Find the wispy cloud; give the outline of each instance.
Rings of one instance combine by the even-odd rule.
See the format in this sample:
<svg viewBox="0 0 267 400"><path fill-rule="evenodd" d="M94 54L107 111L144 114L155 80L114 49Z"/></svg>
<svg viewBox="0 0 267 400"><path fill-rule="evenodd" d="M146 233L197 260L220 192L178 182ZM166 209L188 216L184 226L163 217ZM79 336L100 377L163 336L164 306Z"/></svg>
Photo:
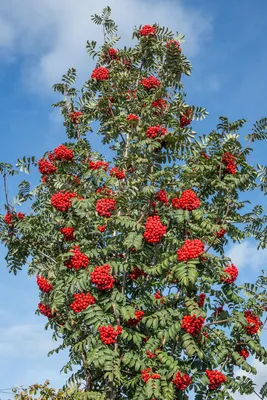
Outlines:
<svg viewBox="0 0 267 400"><path fill-rule="evenodd" d="M255 389L255 390L258 394L260 390L263 385L266 381L267 373L267 366L263 364L257 360L253 360L253 362L252 362L248 360L249 363L257 369L257 375L252 375L245 372L243 373L239 373L239 375L249 376L254 382L256 384ZM259 398L256 394L248 395L248 396L235 394L233 397L236 400L258 400Z"/></svg>
<svg viewBox="0 0 267 400"><path fill-rule="evenodd" d="M99 28L90 22L91 14L100 13L107 4L107 0L100 0L96 3L85 0L79 0L74 4L72 0L47 0L39 3L34 0L24 0L22 8L20 0L0 3L0 13L5 16L4 23L0 25L0 55L4 53L6 58L12 59L20 54L24 55L24 79L34 89L45 90L50 89L51 85L60 79L62 74L71 66L75 66L83 77L88 76L90 67L88 57L85 50L86 39L91 40L97 38L102 42L102 34ZM112 7L113 16L119 26L119 34L125 39L130 39L132 28L136 25L157 22L170 28L175 31L186 34L187 43L183 46L189 57L196 55L205 41L210 36L212 29L212 20L206 15L202 14L200 10L195 8L188 8L185 2L168 0L151 2L142 0L109 0L108 4Z"/></svg>
<svg viewBox="0 0 267 400"><path fill-rule="evenodd" d="M267 250L257 250L257 245L247 240L240 244L235 244L231 247L227 253L227 256L231 258L232 262L240 269L244 269L257 270L259 273L262 269L266 269L267 263Z"/></svg>

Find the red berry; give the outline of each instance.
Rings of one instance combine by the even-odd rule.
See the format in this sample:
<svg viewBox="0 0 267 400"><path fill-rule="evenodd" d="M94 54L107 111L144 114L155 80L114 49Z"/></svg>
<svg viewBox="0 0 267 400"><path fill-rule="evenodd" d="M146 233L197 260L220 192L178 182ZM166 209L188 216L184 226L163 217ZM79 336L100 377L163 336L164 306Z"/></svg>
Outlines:
<svg viewBox="0 0 267 400"><path fill-rule="evenodd" d="M205 302L206 296L204 293L202 293L197 297L199 297L198 301L198 305L201 309L203 307Z"/></svg>
<svg viewBox="0 0 267 400"><path fill-rule="evenodd" d="M247 333L251 335L253 335L257 333L260 328L262 324L261 322L256 315L253 314L250 310L246 310L244 313L244 315L248 323L248 324L246 327Z"/></svg>
<svg viewBox="0 0 267 400"><path fill-rule="evenodd" d="M161 125L155 125L157 126L152 126L147 128L146 135L148 138L152 139L159 136L159 137L163 136L167 134L167 129L163 127L159 126Z"/></svg>
<svg viewBox="0 0 267 400"><path fill-rule="evenodd" d="M191 190L185 190L182 194L180 199L179 200L179 208L190 211L194 210L200 207L200 201L195 193Z"/></svg>
<svg viewBox="0 0 267 400"><path fill-rule="evenodd" d="M113 48L110 48L108 52L110 58L113 59L117 59L118 52L119 51Z"/></svg>
<svg viewBox="0 0 267 400"><path fill-rule="evenodd" d="M146 221L145 228L144 237L147 242L151 244L154 243L159 243L162 237L166 234L167 230L167 227L162 224L159 216L149 216Z"/></svg>
<svg viewBox="0 0 267 400"><path fill-rule="evenodd" d="M95 161L97 162L90 161L89 166L90 169L93 170L97 170L101 168L105 171L107 171L109 164L107 162L101 161Z"/></svg>
<svg viewBox="0 0 267 400"><path fill-rule="evenodd" d="M110 217L112 212L116 209L116 203L115 199L105 198L97 200L96 205L96 212L97 212L99 216L106 217Z"/></svg>
<svg viewBox="0 0 267 400"><path fill-rule="evenodd" d="M155 199L164 204L167 206L169 202L168 200L167 193L166 191L162 190L161 190L156 194Z"/></svg>
<svg viewBox="0 0 267 400"><path fill-rule="evenodd" d="M225 168L225 172L229 174L236 174L237 170L235 158L231 153L227 152L223 154L222 159L222 163L224 164Z"/></svg>
<svg viewBox="0 0 267 400"><path fill-rule="evenodd" d="M208 378L210 382L209 385L209 389L211 390L215 390L221 386L221 384L226 382L226 376L221 372L217 370L206 370L206 375Z"/></svg>
<svg viewBox="0 0 267 400"><path fill-rule="evenodd" d="M69 115L69 117L72 123L75 125L79 124L80 120L80 117L84 114L80 111L76 111L78 112L71 112Z"/></svg>
<svg viewBox="0 0 267 400"><path fill-rule="evenodd" d="M79 246L74 246L72 250L71 251L73 255L70 258L68 262L67 260L64 264L67 268L77 270L79 270L87 267L90 261L89 260L87 256L81 252Z"/></svg>
<svg viewBox="0 0 267 400"><path fill-rule="evenodd" d="M116 331L115 329L112 325L108 325L106 326L102 326L98 328L98 329L100 333L100 338L103 343L108 345L111 344L115 343L118 335L120 335L122 332L122 327L118 325Z"/></svg>
<svg viewBox="0 0 267 400"><path fill-rule="evenodd" d="M123 170L119 170L117 167L113 167L110 171L110 176L114 176L119 180L121 180L125 178L125 176L126 176L124 171Z"/></svg>
<svg viewBox="0 0 267 400"><path fill-rule="evenodd" d="M172 201L172 206L174 209L178 209L182 208L180 206L180 199L178 198L173 198Z"/></svg>
<svg viewBox="0 0 267 400"><path fill-rule="evenodd" d="M222 277L222 282L223 282L227 284L232 284L237 278L238 274L238 270L234 264L231 264L226 267L223 272L228 274L230 276L226 278L224 277Z"/></svg>
<svg viewBox="0 0 267 400"><path fill-rule="evenodd" d="M150 25L144 25L139 31L140 36L144 37L147 36L155 36L156 34L156 28Z"/></svg>
<svg viewBox="0 0 267 400"><path fill-rule="evenodd" d="M192 334L190 335L195 336L199 335L200 332L204 324L205 320L202 316L196 317L196 315L191 316L189 315L183 317L182 322L181 328L185 330L186 332Z"/></svg>
<svg viewBox="0 0 267 400"><path fill-rule="evenodd" d="M39 303L38 305L39 311L40 309L41 314L49 318L50 320L55 314L56 313L52 313L52 311L49 306L45 305L46 304Z"/></svg>
<svg viewBox="0 0 267 400"><path fill-rule="evenodd" d="M130 275L129 274L129 279L133 280L137 280L140 277L145 277L148 275L145 272L137 267L134 267L134 268Z"/></svg>
<svg viewBox="0 0 267 400"><path fill-rule="evenodd" d="M178 261L185 261L199 257L204 251L204 245L202 241L198 239L194 239L192 240L189 239L185 240L184 244L177 252L177 257Z"/></svg>
<svg viewBox="0 0 267 400"><path fill-rule="evenodd" d="M240 349L238 352L240 356L241 356L246 360L249 356L250 355L247 349L243 348L244 349Z"/></svg>
<svg viewBox="0 0 267 400"><path fill-rule="evenodd" d="M78 313L84 310L90 305L95 304L96 300L89 292L85 293L81 293L75 294L73 295L74 301L70 304L70 308L76 313Z"/></svg>
<svg viewBox="0 0 267 400"><path fill-rule="evenodd" d="M38 168L39 172L43 175L49 175L53 174L57 171L57 167L52 164L52 163L45 159L40 159L38 162Z"/></svg>
<svg viewBox="0 0 267 400"><path fill-rule="evenodd" d="M191 108L187 108L189 109L184 113L186 114L181 115L180 118L180 126L181 128L185 127L191 123L193 118L193 112Z"/></svg>
<svg viewBox="0 0 267 400"><path fill-rule="evenodd" d="M218 238L222 238L225 234L227 231L223 229L219 229L221 230L219 232L215 232L215 234L217 237Z"/></svg>
<svg viewBox="0 0 267 400"><path fill-rule="evenodd" d="M133 114L129 114L127 117L127 121L137 122L139 121L139 117L137 115Z"/></svg>
<svg viewBox="0 0 267 400"><path fill-rule="evenodd" d="M101 291L110 290L114 285L115 280L111 273L110 274L111 269L110 265L106 264L102 266L96 266L91 274L91 282L96 285L98 290L103 290Z"/></svg>
<svg viewBox="0 0 267 400"><path fill-rule="evenodd" d="M101 225L97 227L97 230L102 233L106 230L107 226L108 225Z"/></svg>
<svg viewBox="0 0 267 400"><path fill-rule="evenodd" d="M5 223L9 225L12 225L13 214L11 212L7 212L4 218Z"/></svg>
<svg viewBox="0 0 267 400"><path fill-rule="evenodd" d="M72 227L62 227L60 230L60 232L64 235L64 239L67 241L71 241L75 240L74 233L75 229Z"/></svg>
<svg viewBox="0 0 267 400"><path fill-rule="evenodd" d="M174 376L172 382L176 387L177 389L182 391L186 389L192 382L191 378L189 375L185 374L182 374L179 370Z"/></svg>
<svg viewBox="0 0 267 400"><path fill-rule="evenodd" d="M142 79L141 84L144 88L148 90L153 89L154 89L160 86L161 83L160 82L157 77L152 76L148 76L150 77L144 78Z"/></svg>
<svg viewBox="0 0 267 400"><path fill-rule="evenodd" d="M74 157L74 155L72 149L67 148L65 145L61 145L54 149L54 153L53 151L56 160L60 160L71 161Z"/></svg>
<svg viewBox="0 0 267 400"><path fill-rule="evenodd" d="M42 292L47 293L51 292L53 290L53 286L45 277L41 276L37 276L37 277L36 281L39 288Z"/></svg>
<svg viewBox="0 0 267 400"><path fill-rule="evenodd" d="M136 311L135 314L135 318L130 318L127 322L127 324L133 327L139 324L143 317L145 313L142 311Z"/></svg>
<svg viewBox="0 0 267 400"><path fill-rule="evenodd" d="M92 79L96 79L97 81L101 81L108 80L109 76L109 72L107 68L103 67L98 67L94 69L91 76Z"/></svg>
<svg viewBox="0 0 267 400"><path fill-rule="evenodd" d="M178 41L174 40L169 40L166 44L165 48L166 47L170 51L172 55L174 55L178 54L182 52L182 50L180 46L180 43Z"/></svg>
<svg viewBox="0 0 267 400"><path fill-rule="evenodd" d="M64 212L68 210L71 206L72 205L71 200L72 198L76 197L76 193L70 192L64 192L60 191L51 196L51 204L59 211Z"/></svg>

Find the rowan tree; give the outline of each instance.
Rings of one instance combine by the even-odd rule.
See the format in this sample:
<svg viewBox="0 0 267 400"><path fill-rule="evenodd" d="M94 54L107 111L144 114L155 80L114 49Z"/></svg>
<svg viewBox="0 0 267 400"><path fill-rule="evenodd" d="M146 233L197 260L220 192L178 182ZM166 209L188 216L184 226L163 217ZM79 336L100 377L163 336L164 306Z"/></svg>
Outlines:
<svg viewBox="0 0 267 400"><path fill-rule="evenodd" d="M251 143L266 138L267 119L263 118L254 124L245 144L239 140L239 130L246 124L244 119L233 122L221 116L217 128L207 135L198 135L191 127L208 114L205 108L187 104L182 77L191 74L191 66L182 49L183 38L156 24L141 26L133 31L134 47L117 48L117 28L107 6L101 16L93 15L92 20L103 28L105 42L98 47L95 41L87 42L88 53L96 64L80 91L73 88L77 72L71 68L53 89L64 97L53 107L58 107L63 115L68 141L48 151L36 162L34 158L18 160L17 167L24 171L37 165L40 175L40 184L31 191L28 181L21 182L15 204L6 199L6 214L1 221L1 239L7 248L7 267L15 274L27 264L29 275L35 275L40 291L40 299L37 312L43 315L60 346L49 354L69 349L69 361L62 370L72 373L66 385L77 384L86 399L117 399L160 400L187 399L190 395L197 399L233 399L233 393L250 394L255 391L254 380L243 373L257 374L251 363L253 357L266 364L267 352L260 342L267 302L266 288L267 280L264 271L254 284L235 285L239 270L225 254L226 244L254 236L261 248L266 247L266 218L261 205L246 206L245 196L248 191L266 190L267 167L250 165ZM89 136L96 130L113 155L112 161L106 161L103 155L92 150ZM6 175L17 172L11 165L2 163L1 172L6 184ZM17 211L18 205L30 201L31 211L27 216ZM258 395L261 399L267 396L266 384Z"/></svg>

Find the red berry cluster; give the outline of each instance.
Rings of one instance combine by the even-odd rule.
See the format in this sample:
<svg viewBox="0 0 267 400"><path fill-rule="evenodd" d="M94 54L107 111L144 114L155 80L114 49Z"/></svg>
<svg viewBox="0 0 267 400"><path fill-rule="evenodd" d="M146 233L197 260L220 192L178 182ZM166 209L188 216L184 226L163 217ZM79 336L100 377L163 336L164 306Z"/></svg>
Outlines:
<svg viewBox="0 0 267 400"><path fill-rule="evenodd" d="M60 231L63 235L65 240L67 241L71 241L75 240L74 235L74 230L76 230L72 227L62 227L60 230Z"/></svg>
<svg viewBox="0 0 267 400"><path fill-rule="evenodd" d="M84 114L80 111L76 111L78 112L72 112L69 114L69 118L70 118L72 123L76 125L79 124L80 117Z"/></svg>
<svg viewBox="0 0 267 400"><path fill-rule="evenodd" d="M210 382L209 385L209 389L211 390L215 390L221 386L221 384L225 383L226 381L226 376L221 372L217 370L206 370L206 375L208 378Z"/></svg>
<svg viewBox="0 0 267 400"><path fill-rule="evenodd" d="M244 313L244 315L248 323L248 324L246 327L247 333L251 335L253 335L257 333L260 328L262 324L261 322L256 315L253 314L250 310L246 310Z"/></svg>
<svg viewBox="0 0 267 400"><path fill-rule="evenodd" d="M127 117L127 121L137 122L139 121L139 117L137 115L133 114L129 114Z"/></svg>
<svg viewBox="0 0 267 400"><path fill-rule="evenodd" d="M142 319L145 313L142 311L136 311L135 314L135 318L130 318L127 322L127 324L133 327L138 325Z"/></svg>
<svg viewBox="0 0 267 400"><path fill-rule="evenodd" d="M47 160L42 158L38 162L38 168L39 172L43 175L49 175L55 173L57 171L57 167L52 164L52 163Z"/></svg>
<svg viewBox="0 0 267 400"><path fill-rule="evenodd" d="M145 277L148 275L145 272L137 267L134 267L134 268L130 275L129 274L129 279L133 280L137 280L140 277Z"/></svg>
<svg viewBox="0 0 267 400"><path fill-rule="evenodd" d="M91 281L92 283L97 285L97 289L102 291L109 290L114 286L115 279L113 277L110 273L111 269L110 265L106 264L102 266L96 266L91 274Z"/></svg>
<svg viewBox="0 0 267 400"><path fill-rule="evenodd" d="M103 343L108 345L111 344L115 343L116 341L117 336L121 334L122 332L122 327L118 325L116 331L112 325L108 325L106 326L102 326L98 328L98 329L100 333L100 338Z"/></svg>
<svg viewBox="0 0 267 400"><path fill-rule="evenodd" d="M197 239L193 239L193 240L189 239L185 240L184 244L177 252L177 257L178 261L185 261L199 257L204 251L204 244L201 240Z"/></svg>
<svg viewBox="0 0 267 400"><path fill-rule="evenodd" d="M70 304L70 308L76 313L78 313L84 310L90 305L95 304L96 300L94 296L92 296L89 292L87 293L81 293L75 294L73 295L74 299L74 301Z"/></svg>
<svg viewBox="0 0 267 400"><path fill-rule="evenodd" d="M53 286L45 277L41 276L37 276L37 280L36 278L37 284L38 286L41 291L45 293L48 293L53 290Z"/></svg>
<svg viewBox="0 0 267 400"><path fill-rule="evenodd" d="M140 36L144 37L145 36L154 36L156 35L156 31L155 27L154 27L150 25L144 25L139 31Z"/></svg>
<svg viewBox="0 0 267 400"><path fill-rule="evenodd" d="M110 48L108 52L109 57L112 59L117 59L118 57L117 58L118 52L119 51L113 48Z"/></svg>
<svg viewBox="0 0 267 400"><path fill-rule="evenodd" d="M179 370L174 376L172 382L176 387L177 389L182 391L186 389L192 382L191 378L189 375L185 374L181 374L181 373Z"/></svg>
<svg viewBox="0 0 267 400"><path fill-rule="evenodd" d="M161 98L159 99L158 99L152 102L151 106L154 108L158 108L162 110L165 109L166 109L167 105L167 101L165 99Z"/></svg>
<svg viewBox="0 0 267 400"><path fill-rule="evenodd" d="M108 225L99 225L97 228L98 231L102 233L106 230L107 226Z"/></svg>
<svg viewBox="0 0 267 400"><path fill-rule="evenodd" d="M186 113L180 116L180 127L185 127L191 123L193 118L193 113L192 109L189 108Z"/></svg>
<svg viewBox="0 0 267 400"><path fill-rule="evenodd" d="M223 272L228 274L230 276L226 278L224 277L222 277L222 282L223 282L227 284L232 284L237 278L238 274L238 270L234 264L231 264L226 267Z"/></svg>
<svg viewBox="0 0 267 400"><path fill-rule="evenodd" d="M249 356L250 355L247 349L243 348L244 349L240 349L238 352L240 356L241 356L246 360Z"/></svg>
<svg viewBox="0 0 267 400"><path fill-rule="evenodd" d="M102 199L97 200L96 205L96 212L97 212L99 216L106 217L110 217L112 212L114 211L116 207L116 203L115 199L106 198L102 198Z"/></svg>
<svg viewBox="0 0 267 400"><path fill-rule="evenodd" d="M167 192L163 190L161 190L156 194L155 199L164 204L167 206L169 202L167 195Z"/></svg>
<svg viewBox="0 0 267 400"><path fill-rule="evenodd" d="M91 78L94 79L98 80L96 81L101 81L108 80L109 76L109 72L107 68L103 67L96 67L92 72Z"/></svg>
<svg viewBox="0 0 267 400"><path fill-rule="evenodd" d="M40 309L41 314L49 318L50 320L53 316L53 315L52 311L50 307L44 304L40 303L38 305L39 311Z"/></svg>
<svg viewBox="0 0 267 400"><path fill-rule="evenodd" d="M144 88L148 90L157 88L161 84L157 77L151 76L147 77L149 78L143 78L141 82L141 84Z"/></svg>
<svg viewBox="0 0 267 400"><path fill-rule="evenodd" d="M54 149L54 153L53 151L56 160L61 160L70 161L73 159L74 155L72 149L67 148L65 145L61 145Z"/></svg>
<svg viewBox="0 0 267 400"><path fill-rule="evenodd" d="M25 214L24 214L20 212L18 212L17 215L18 218L22 220L24 220Z"/></svg>
<svg viewBox="0 0 267 400"><path fill-rule="evenodd" d="M115 193L111 190L113 189L108 189L105 185L97 189L96 190L96 194L102 194L106 196L114 196Z"/></svg>
<svg viewBox="0 0 267 400"><path fill-rule="evenodd" d="M178 198L173 198L172 200L172 204L173 208L177 209L181 209L191 211L197 209L200 205L201 204L200 201L195 193L191 190L187 190L183 192L180 199Z"/></svg>
<svg viewBox="0 0 267 400"><path fill-rule="evenodd" d="M167 129L163 127L159 126L161 125L155 125L157 126L152 126L147 128L146 135L148 138L152 139L159 136L163 136L167 134Z"/></svg>
<svg viewBox="0 0 267 400"><path fill-rule="evenodd" d="M205 302L206 296L206 294L202 293L198 296L198 305L201 309L203 307Z"/></svg>
<svg viewBox="0 0 267 400"><path fill-rule="evenodd" d="M166 48L169 49L167 48L173 49L173 48L178 50L181 53L182 52L181 47L179 42L175 40L169 40L166 44Z"/></svg>
<svg viewBox="0 0 267 400"><path fill-rule="evenodd" d="M70 269L79 270L88 266L89 262L89 260L87 256L81 252L79 246L74 246L72 250L71 251L73 255L70 258L70 260L64 263L66 267Z"/></svg>
<svg viewBox="0 0 267 400"><path fill-rule="evenodd" d="M113 167L110 171L110 176L114 176L118 179L121 180L125 178L125 176L126 176L124 171L123 170L119 170L117 167Z"/></svg>
<svg viewBox="0 0 267 400"><path fill-rule="evenodd" d="M196 315L191 316L189 315L183 317L182 322L181 328L185 330L185 331L193 336L197 336L200 332L204 324L205 320L202 316L196 317Z"/></svg>
<svg viewBox="0 0 267 400"><path fill-rule="evenodd" d="M160 379L161 377L161 375L160 374L152 373L151 369L150 368L146 368L146 369L141 371L141 376L143 381L146 382L150 379Z"/></svg>
<svg viewBox="0 0 267 400"><path fill-rule="evenodd" d="M219 229L221 230L217 232L215 232L216 237L218 238L222 238L225 234L227 231L223 229Z"/></svg>
<svg viewBox="0 0 267 400"><path fill-rule="evenodd" d="M59 192L52 195L51 200L51 204L59 211L64 212L68 210L71 206L72 205L71 200L72 198L76 197L76 194L75 193L66 191L66 192L59 191Z"/></svg>
<svg viewBox="0 0 267 400"><path fill-rule="evenodd" d="M203 153L200 154L200 156L206 159L209 159L208 153L207 155L204 151Z"/></svg>
<svg viewBox="0 0 267 400"><path fill-rule="evenodd" d="M156 356L156 354L148 350L146 352L147 358L152 359L154 359Z"/></svg>
<svg viewBox="0 0 267 400"><path fill-rule="evenodd" d="M90 161L89 164L89 168L92 170L97 170L101 168L103 168L104 171L107 171L109 164L107 162L101 161L95 161L97 162Z"/></svg>
<svg viewBox="0 0 267 400"><path fill-rule="evenodd" d="M6 223L6 224L10 225L12 224L13 214L11 212L7 212L4 218L4 220Z"/></svg>
<svg viewBox="0 0 267 400"><path fill-rule="evenodd" d="M152 244L153 243L159 243L162 237L166 234L167 230L167 227L162 224L159 216L149 216L146 221L145 228L144 237L147 242Z"/></svg>
<svg viewBox="0 0 267 400"><path fill-rule="evenodd" d="M226 173L235 175L237 171L236 161L235 160L235 156L228 152L225 152L222 157L222 161L225 166Z"/></svg>
<svg viewBox="0 0 267 400"><path fill-rule="evenodd" d="M216 313L214 314L219 314L224 311L223 308L223 306L218 306L220 307L216 307L214 312Z"/></svg>

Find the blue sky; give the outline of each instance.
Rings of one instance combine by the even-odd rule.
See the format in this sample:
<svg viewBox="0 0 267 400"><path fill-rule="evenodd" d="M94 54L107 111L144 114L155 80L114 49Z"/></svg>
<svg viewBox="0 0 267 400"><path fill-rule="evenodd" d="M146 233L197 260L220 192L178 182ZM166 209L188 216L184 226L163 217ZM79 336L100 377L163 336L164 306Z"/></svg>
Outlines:
<svg viewBox="0 0 267 400"><path fill-rule="evenodd" d="M249 122L243 131L244 137L255 120L267 115L266 102L267 82L264 78L267 66L266 27L267 4L265 0L254 2L249 0L237 1L189 0L185 1L171 0L158 1L142 0L100 0L96 2L85 0L72 1L68 0L48 0L41 2L24 0L21 7L21 0L13 0L8 2L0 1L0 82L1 135L0 160L13 163L22 155L39 157L47 150L55 147L65 140L61 118L49 105L57 100L51 88L52 84L59 81L63 73L71 66L77 67L80 82L89 77L93 65L86 55L85 40L102 39L101 31L90 23L90 14L100 13L103 7L109 4L112 8L114 17L119 25L123 44L130 43L131 29L136 25L157 22L186 35L186 42L183 46L183 50L193 63L193 76L184 80L188 102L206 107L210 114L206 120L195 124L196 130L203 133L214 128L220 115L225 115L232 119L245 118ZM25 270L16 277L10 275L5 267L4 248L0 248L0 389L22 384L28 385L37 381L42 382L48 378L57 386L64 382L65 376L58 373L66 358L66 354L46 359L46 355L51 346L51 334L43 330L45 319L34 314L39 295L34 280L27 277ZM240 272L239 282L254 280L262 268L266 268L266 251L257 252L255 244L247 241L241 245L233 245L229 251ZM266 144L256 145L256 151L251 159L254 164L265 162ZM259 384L267 374L267 368L260 365ZM94 148L102 152L97 138L91 135ZM4 195L1 187L0 194L0 207L3 212ZM14 192L15 186L10 182L10 194ZM264 330L263 339L267 346L267 336ZM3 394L1 399L5 400L11 397Z"/></svg>

